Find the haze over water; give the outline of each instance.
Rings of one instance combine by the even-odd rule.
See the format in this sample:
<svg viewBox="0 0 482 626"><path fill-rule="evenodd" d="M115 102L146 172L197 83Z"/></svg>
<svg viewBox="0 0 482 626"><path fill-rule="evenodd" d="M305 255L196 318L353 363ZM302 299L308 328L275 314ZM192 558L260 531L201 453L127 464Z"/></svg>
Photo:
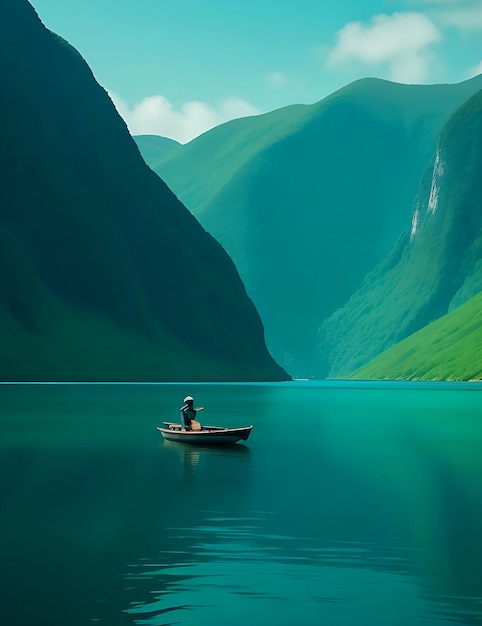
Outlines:
<svg viewBox="0 0 482 626"><path fill-rule="evenodd" d="M157 385L0 385L2 492L2 595L0 621L10 626L108 624L312 625L323 624L342 626L482 624L482 384L359 384L294 382L278 384L240 385L163 384ZM176 421L183 397L189 392L204 409L203 423L230 426L255 425L249 441L224 450L165 443L155 429L163 420Z"/></svg>

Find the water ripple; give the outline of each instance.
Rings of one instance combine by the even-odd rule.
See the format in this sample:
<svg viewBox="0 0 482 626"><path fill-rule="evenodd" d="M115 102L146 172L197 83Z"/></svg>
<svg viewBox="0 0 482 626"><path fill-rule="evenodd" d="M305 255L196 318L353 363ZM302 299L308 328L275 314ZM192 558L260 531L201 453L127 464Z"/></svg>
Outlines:
<svg viewBox="0 0 482 626"><path fill-rule="evenodd" d="M455 621L456 613L435 608L430 600L420 597L420 581L411 574L409 564L413 559L404 548L359 542L332 542L323 546L319 539L272 534L263 531L269 524L269 517L255 515L249 518L207 517L203 524L191 529L171 529L170 539L174 542L190 541L185 551L164 550L150 563L140 562L131 564L128 580L150 581L151 589L148 598L138 599L126 610L138 624L146 626L166 626L165 614L176 615L177 624L270 624L275 621L278 626L300 623L306 626L319 623L376 626L387 626L386 616L392 602L397 606L397 624L447 625L447 614ZM138 590L140 597L146 593L142 584Z"/></svg>

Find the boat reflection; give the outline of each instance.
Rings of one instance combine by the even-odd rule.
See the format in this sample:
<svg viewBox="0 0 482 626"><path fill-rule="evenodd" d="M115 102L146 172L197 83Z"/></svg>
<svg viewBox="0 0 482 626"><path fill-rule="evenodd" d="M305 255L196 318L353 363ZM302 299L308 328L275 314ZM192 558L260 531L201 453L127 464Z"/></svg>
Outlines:
<svg viewBox="0 0 482 626"><path fill-rule="evenodd" d="M232 464L232 460L245 461L249 460L251 452L248 446L241 444L237 444L230 446L195 446L182 443L163 440L160 446L162 451L178 455L180 466L181 464L183 482L188 483L192 481L196 476L199 470L201 462L206 463L210 461L218 462L224 459L229 460Z"/></svg>

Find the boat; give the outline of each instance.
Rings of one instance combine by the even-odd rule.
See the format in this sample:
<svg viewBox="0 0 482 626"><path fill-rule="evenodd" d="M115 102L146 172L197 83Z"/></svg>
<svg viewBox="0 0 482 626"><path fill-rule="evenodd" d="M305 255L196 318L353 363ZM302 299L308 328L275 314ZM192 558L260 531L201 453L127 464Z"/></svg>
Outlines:
<svg viewBox="0 0 482 626"><path fill-rule="evenodd" d="M252 425L238 428L233 428L213 426L203 426L199 425L197 429L187 430L183 429L181 424L169 422L163 422L164 427L156 427L161 433L165 440L200 445L230 445L242 440L247 441L253 427Z"/></svg>

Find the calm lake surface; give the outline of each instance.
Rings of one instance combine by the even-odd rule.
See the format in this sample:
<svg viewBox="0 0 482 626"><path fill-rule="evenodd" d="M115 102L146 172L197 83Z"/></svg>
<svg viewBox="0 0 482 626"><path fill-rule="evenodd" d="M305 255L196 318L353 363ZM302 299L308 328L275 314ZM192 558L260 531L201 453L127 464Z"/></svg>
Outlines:
<svg viewBox="0 0 482 626"><path fill-rule="evenodd" d="M202 385L198 384L122 385L0 385L1 535L1 623L9 626L152 625L253 625L402 626L482 623L482 386L478 384L336 384L297 382L267 385ZM255 425L249 441L224 450L164 442L155 427L164 420L176 421L184 395L193 394L196 406L203 405L202 423L231 426Z"/></svg>

